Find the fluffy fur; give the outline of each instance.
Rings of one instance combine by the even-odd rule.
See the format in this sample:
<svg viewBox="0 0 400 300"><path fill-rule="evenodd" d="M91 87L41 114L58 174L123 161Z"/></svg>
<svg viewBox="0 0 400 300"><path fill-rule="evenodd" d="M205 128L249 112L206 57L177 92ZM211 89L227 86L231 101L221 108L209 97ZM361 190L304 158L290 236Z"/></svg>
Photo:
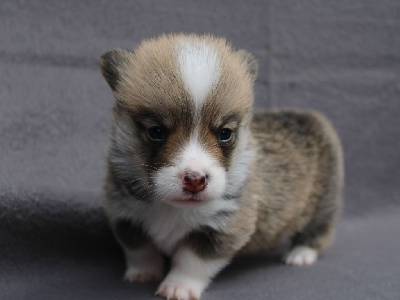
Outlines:
<svg viewBox="0 0 400 300"><path fill-rule="evenodd" d="M198 299L213 277L238 253L251 253L269 248L286 238L292 238L292 251L287 255L286 262L292 265L312 264L320 251L328 246L333 236L334 224L340 209L343 172L341 148L338 138L329 122L318 113L298 111L263 111L252 114L253 96L253 84L257 74L257 61L253 55L243 50L235 50L223 39L207 36L185 35L169 35L145 41L134 51L112 50L101 56L101 70L115 96L114 119L111 131L111 145L108 157L108 173L105 189L105 208L115 235L125 252L127 267L125 278L130 281L160 280L164 271L161 253L172 257L172 267L157 291L157 295L170 299ZM186 190L188 177L202 178L202 190L194 192ZM155 138L152 130L158 132Z"/></svg>

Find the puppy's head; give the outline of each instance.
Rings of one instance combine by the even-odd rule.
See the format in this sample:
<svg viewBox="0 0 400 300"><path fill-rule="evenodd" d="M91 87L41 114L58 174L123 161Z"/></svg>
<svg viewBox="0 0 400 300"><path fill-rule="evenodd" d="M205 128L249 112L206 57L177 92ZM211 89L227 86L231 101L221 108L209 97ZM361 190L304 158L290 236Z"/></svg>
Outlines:
<svg viewBox="0 0 400 300"><path fill-rule="evenodd" d="M178 207L204 203L224 197L234 197L242 187L247 176L252 154L249 148L249 123L251 119L253 99L253 83L257 74L257 63L254 56L244 50L234 51L225 40L206 36L184 35L171 35L145 41L133 52L118 49L107 52L101 58L102 73L112 90L116 99L112 132L112 145L109 158L109 165L113 180L139 199L150 201L163 201Z"/></svg>

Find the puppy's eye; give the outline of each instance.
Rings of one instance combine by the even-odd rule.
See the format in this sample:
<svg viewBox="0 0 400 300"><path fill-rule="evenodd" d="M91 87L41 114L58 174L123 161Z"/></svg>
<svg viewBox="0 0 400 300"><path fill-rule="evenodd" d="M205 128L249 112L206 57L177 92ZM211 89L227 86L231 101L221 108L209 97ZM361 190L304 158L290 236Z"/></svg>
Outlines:
<svg viewBox="0 0 400 300"><path fill-rule="evenodd" d="M232 136L232 130L227 128L223 128L218 134L218 140L221 142L227 142L231 140Z"/></svg>
<svg viewBox="0 0 400 300"><path fill-rule="evenodd" d="M151 140L156 141L161 141L165 140L166 137L163 131L160 127L156 126L155 126L148 128L148 135Z"/></svg>

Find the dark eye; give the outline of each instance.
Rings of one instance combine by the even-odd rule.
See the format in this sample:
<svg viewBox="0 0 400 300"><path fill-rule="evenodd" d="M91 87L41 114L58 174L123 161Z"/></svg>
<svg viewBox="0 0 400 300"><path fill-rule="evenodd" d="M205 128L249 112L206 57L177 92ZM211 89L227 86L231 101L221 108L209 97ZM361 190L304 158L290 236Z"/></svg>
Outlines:
<svg viewBox="0 0 400 300"><path fill-rule="evenodd" d="M218 136L218 140L221 142L229 142L227 141L231 140L232 136L232 130L227 128L223 128L219 133Z"/></svg>
<svg viewBox="0 0 400 300"><path fill-rule="evenodd" d="M163 131L160 127L156 126L152 127L151 126L148 130L148 136L149 136L151 140L156 141L161 141L165 140L165 135Z"/></svg>

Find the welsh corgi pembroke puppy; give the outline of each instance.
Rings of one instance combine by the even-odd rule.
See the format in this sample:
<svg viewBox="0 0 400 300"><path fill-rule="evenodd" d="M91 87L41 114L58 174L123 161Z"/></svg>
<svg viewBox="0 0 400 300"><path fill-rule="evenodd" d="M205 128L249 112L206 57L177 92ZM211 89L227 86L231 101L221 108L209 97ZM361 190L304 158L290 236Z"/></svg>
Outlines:
<svg viewBox="0 0 400 300"><path fill-rule="evenodd" d="M340 142L330 123L318 113L294 110L253 112L253 88L258 68L256 57L243 50L236 50L224 39L211 36L174 34L144 41L133 52L119 49L108 51L100 57L101 70L115 97L110 147L108 155L108 174L105 186L105 209L115 236L124 251L126 262L125 279L131 282L162 281L155 295L169 299L198 299L213 278L238 253L252 253L270 248L288 237L292 242L291 251L284 257L288 265L310 265L316 261L319 252L328 246L333 237L335 221L340 210L343 172ZM171 268L164 278L164 255L171 257Z"/></svg>

